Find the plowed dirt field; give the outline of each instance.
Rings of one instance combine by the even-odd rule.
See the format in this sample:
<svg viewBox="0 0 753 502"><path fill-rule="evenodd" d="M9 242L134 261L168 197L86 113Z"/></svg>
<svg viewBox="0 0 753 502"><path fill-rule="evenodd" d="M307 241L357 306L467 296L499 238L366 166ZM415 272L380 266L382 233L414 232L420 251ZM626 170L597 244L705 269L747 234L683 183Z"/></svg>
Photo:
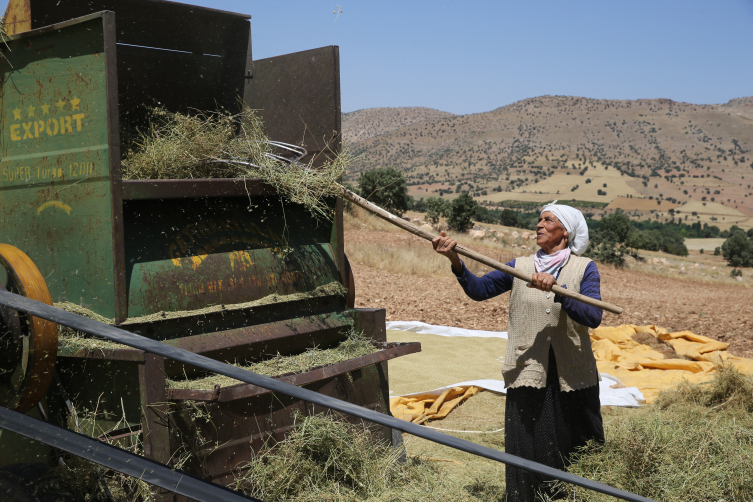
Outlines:
<svg viewBox="0 0 753 502"><path fill-rule="evenodd" d="M689 330L699 334L730 343L729 352L737 356L753 357L753 302L750 297L752 290L741 285L701 282L600 265L603 300L625 308L621 316L605 313L602 325L636 324L641 325L654 324L672 331ZM378 307L387 309L387 320L416 320L433 324L457 326L465 328L503 331L507 329L509 293L485 302L476 302L467 297L447 268L447 273L424 276L394 273L388 264L379 267L367 266L351 258L356 284L356 307ZM433 253L430 243L401 232L347 230L345 235L346 253L351 245L397 248L425 246L428 261ZM531 254L522 250L520 255Z"/></svg>

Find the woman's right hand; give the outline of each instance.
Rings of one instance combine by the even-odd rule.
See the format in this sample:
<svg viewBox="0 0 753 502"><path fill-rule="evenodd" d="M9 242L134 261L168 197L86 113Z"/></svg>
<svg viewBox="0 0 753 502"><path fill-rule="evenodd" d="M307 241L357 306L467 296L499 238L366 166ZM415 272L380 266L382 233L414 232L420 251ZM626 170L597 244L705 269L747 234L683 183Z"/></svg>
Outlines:
<svg viewBox="0 0 753 502"><path fill-rule="evenodd" d="M462 263L456 251L454 250L457 243L454 239L447 237L446 233L442 231L439 236L435 237L432 241L433 249L439 254L448 258L450 261L454 270L458 273L462 270Z"/></svg>

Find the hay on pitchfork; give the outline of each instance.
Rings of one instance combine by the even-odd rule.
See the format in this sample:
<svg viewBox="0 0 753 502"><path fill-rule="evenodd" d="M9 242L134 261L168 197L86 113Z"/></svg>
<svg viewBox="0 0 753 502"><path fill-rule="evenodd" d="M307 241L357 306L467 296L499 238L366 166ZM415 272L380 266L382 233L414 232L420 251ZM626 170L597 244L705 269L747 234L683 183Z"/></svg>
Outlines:
<svg viewBox="0 0 753 502"><path fill-rule="evenodd" d="M326 200L342 194L336 185L354 158L344 149L339 152L329 151L326 162L321 166L314 168L312 163L286 162L275 156L275 147L265 133L262 121L250 108L246 107L239 113L234 115L225 112L186 114L169 112L163 109L152 110L153 119L150 128L127 153L122 163L122 179L178 179L223 178L259 179L274 188L288 201L306 206L314 215L330 217L332 211Z"/></svg>

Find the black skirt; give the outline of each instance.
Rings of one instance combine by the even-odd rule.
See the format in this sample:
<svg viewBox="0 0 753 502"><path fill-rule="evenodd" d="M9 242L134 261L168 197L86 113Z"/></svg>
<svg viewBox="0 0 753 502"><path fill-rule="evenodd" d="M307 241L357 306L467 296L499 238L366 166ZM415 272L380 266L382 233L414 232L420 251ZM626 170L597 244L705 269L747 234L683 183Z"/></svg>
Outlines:
<svg viewBox="0 0 753 502"><path fill-rule="evenodd" d="M578 390L566 392L561 391L554 353L550 346L549 355L549 369L545 388L522 387L507 389L505 425L505 452L562 470L569 466L571 454L590 440L604 443L603 423L600 411L599 389L598 385ZM554 479L506 465L507 502L532 502L540 499L536 493L545 493L549 496L556 498L552 485Z"/></svg>

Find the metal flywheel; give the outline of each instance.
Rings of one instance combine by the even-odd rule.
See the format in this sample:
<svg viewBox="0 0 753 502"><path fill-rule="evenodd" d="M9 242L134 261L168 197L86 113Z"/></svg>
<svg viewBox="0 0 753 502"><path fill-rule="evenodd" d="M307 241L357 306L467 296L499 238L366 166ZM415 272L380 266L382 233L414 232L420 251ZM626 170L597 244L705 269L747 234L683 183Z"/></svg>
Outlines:
<svg viewBox="0 0 753 502"><path fill-rule="evenodd" d="M24 314L0 305L0 405L21 412L26 412L39 402L46 393L53 376L57 352L57 324L46 320ZM7 244L0 244L0 264L5 269L7 278L0 282L0 288L47 304L52 305L51 295L39 270L29 257L17 248Z"/></svg>

